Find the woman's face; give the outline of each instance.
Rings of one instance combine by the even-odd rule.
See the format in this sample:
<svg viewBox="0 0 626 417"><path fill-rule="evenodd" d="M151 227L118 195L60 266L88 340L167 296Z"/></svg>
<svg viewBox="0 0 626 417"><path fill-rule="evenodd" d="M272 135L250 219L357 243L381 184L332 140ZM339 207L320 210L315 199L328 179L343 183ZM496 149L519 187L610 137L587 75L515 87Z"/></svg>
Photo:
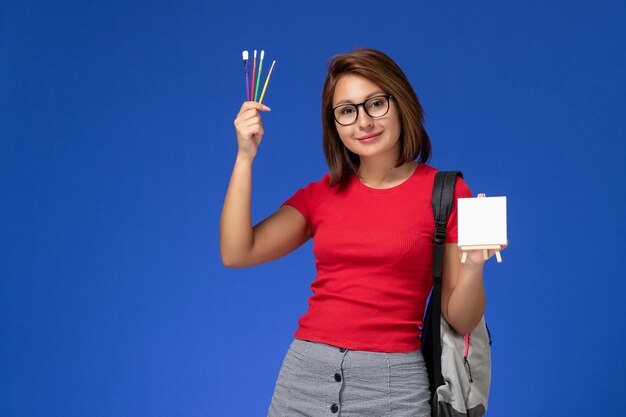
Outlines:
<svg viewBox="0 0 626 417"><path fill-rule="evenodd" d="M398 155L400 147L399 139L401 130L401 123L397 105L393 99L389 99L389 110L384 116L375 118L368 115L364 110L364 106L358 106L358 116L355 123L347 126L343 126L335 121L336 128L342 142L349 150L363 158L388 154L395 160ZM363 77L352 74L345 74L337 82L334 93L332 107L334 108L341 104L359 104L374 96L387 95L387 91L382 90L378 85Z"/></svg>

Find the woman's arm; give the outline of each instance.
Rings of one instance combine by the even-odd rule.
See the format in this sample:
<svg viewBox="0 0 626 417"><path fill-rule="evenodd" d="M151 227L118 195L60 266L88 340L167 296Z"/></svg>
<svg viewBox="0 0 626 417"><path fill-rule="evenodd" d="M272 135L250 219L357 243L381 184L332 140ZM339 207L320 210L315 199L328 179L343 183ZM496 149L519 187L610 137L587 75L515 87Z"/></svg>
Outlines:
<svg viewBox="0 0 626 417"><path fill-rule="evenodd" d="M233 170L231 180L224 203L220 225L220 249L223 265L234 268L252 266L279 258L298 248L310 238L311 233L303 215L293 207L285 205L252 228L251 222L251 181L252 161L238 159Z"/></svg>
<svg viewBox="0 0 626 417"><path fill-rule="evenodd" d="M448 322L459 334L464 335L474 330L480 321L484 313L486 304L483 282L483 268L484 262L482 250L469 251L466 262L462 265L461 260L462 252L456 243L446 243L444 253L444 262L442 282L442 313ZM495 251L489 250L489 259L494 255Z"/></svg>

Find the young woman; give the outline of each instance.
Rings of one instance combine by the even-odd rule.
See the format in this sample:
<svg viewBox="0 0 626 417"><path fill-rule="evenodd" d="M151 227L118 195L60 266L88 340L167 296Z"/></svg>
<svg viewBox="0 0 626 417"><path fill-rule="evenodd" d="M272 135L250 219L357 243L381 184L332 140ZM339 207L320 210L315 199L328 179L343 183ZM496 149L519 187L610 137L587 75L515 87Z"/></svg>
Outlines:
<svg viewBox="0 0 626 417"><path fill-rule="evenodd" d="M259 112L270 110L266 105L246 101L234 121L239 149L223 208L221 223L221 254L224 265L231 267L246 267L273 260L288 254L312 238L317 270L307 311L299 320L299 326L281 366L268 415L272 417L339 415L346 417L385 416L430 416L428 381L419 339L425 305L432 283L433 238L434 226L431 199L435 169L427 164L432 147L423 125L422 108L404 73L387 55L373 49L359 49L331 58L322 97L323 145L330 173L298 190L273 214L252 228L250 210L252 164L264 133ZM444 262L442 313L458 334L467 334L479 323L485 308L482 250L471 252L465 264L460 263L461 253L457 246L456 203L449 219ZM473 195L465 182L458 179L454 199Z"/></svg>

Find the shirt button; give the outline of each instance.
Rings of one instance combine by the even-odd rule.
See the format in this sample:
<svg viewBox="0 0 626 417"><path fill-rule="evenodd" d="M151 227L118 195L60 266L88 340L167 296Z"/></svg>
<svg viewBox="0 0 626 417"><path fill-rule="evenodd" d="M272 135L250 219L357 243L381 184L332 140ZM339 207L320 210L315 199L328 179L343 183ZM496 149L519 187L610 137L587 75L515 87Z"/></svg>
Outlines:
<svg viewBox="0 0 626 417"><path fill-rule="evenodd" d="M338 406L336 404L332 404L330 408L332 413L337 413L338 409Z"/></svg>
<svg viewBox="0 0 626 417"><path fill-rule="evenodd" d="M342 379L340 374L338 373L337 372L334 376L335 381L340 382L341 380Z"/></svg>
<svg viewBox="0 0 626 417"><path fill-rule="evenodd" d="M340 350L339 348L340 352L345 352L346 350L346 348L340 348Z"/></svg>

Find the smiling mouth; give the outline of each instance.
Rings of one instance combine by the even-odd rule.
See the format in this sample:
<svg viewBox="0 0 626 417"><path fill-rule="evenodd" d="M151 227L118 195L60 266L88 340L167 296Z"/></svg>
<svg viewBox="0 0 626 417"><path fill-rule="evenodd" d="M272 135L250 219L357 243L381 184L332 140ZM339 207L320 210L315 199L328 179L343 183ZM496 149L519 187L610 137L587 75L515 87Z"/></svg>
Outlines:
<svg viewBox="0 0 626 417"><path fill-rule="evenodd" d="M366 136L360 138L356 138L357 140L362 141L374 138L379 136L381 134L380 132L378 133Z"/></svg>

